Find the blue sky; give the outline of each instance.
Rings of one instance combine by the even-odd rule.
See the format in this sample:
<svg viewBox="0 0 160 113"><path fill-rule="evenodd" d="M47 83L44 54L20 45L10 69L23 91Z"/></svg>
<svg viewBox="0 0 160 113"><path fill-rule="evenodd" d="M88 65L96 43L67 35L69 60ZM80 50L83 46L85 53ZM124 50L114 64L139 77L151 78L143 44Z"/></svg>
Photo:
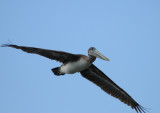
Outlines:
<svg viewBox="0 0 160 113"><path fill-rule="evenodd" d="M155 113L160 112L159 108L160 94L159 85L160 87L160 6L160 2L157 0L136 0L132 1L124 0L82 0L78 1L74 0L20 0L0 0L0 44L7 43L9 39L14 44L57 50L67 51L73 53L79 53L87 55L87 51L89 47L94 46L112 61L106 62L98 59L93 63L111 78L115 82L132 96L138 103L147 108L151 108L150 112ZM99 88L84 78L78 73L72 75L56 76L51 72L51 69L61 65L59 63L37 55L25 53L19 50L8 48L0 48L1 57L0 60L0 111L2 113L99 113L136 113L131 108L105 93Z"/></svg>

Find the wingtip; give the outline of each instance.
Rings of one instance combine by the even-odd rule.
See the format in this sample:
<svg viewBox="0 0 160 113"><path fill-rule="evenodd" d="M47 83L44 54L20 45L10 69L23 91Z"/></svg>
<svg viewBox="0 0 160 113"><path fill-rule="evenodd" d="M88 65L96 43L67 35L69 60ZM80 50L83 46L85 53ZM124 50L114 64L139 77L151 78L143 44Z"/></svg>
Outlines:
<svg viewBox="0 0 160 113"><path fill-rule="evenodd" d="M139 105L134 108L137 112L138 113L150 113L148 109L147 111L147 108L142 107L144 106Z"/></svg>
<svg viewBox="0 0 160 113"><path fill-rule="evenodd" d="M8 42L4 43L6 44L1 44L0 47L9 47L13 45L11 41L9 39Z"/></svg>
<svg viewBox="0 0 160 113"><path fill-rule="evenodd" d="M8 47L12 45L13 44L4 44L0 45L0 47Z"/></svg>

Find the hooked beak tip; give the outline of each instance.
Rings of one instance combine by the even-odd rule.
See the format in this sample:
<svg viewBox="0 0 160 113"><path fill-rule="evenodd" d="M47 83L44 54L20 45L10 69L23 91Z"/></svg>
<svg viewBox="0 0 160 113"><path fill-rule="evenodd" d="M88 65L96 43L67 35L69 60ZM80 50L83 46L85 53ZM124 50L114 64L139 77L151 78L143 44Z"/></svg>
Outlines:
<svg viewBox="0 0 160 113"><path fill-rule="evenodd" d="M107 61L110 61L110 59L109 59L105 57L106 58L100 58Z"/></svg>
<svg viewBox="0 0 160 113"><path fill-rule="evenodd" d="M107 58L106 61L110 61L111 60Z"/></svg>

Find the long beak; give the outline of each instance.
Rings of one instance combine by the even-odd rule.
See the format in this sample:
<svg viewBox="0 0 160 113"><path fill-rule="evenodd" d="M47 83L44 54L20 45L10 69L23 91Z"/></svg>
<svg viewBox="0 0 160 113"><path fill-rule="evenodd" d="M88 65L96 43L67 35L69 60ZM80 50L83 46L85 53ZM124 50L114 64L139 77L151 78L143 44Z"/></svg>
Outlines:
<svg viewBox="0 0 160 113"><path fill-rule="evenodd" d="M110 60L97 50L95 50L94 54L95 52L95 57L108 61L110 61Z"/></svg>

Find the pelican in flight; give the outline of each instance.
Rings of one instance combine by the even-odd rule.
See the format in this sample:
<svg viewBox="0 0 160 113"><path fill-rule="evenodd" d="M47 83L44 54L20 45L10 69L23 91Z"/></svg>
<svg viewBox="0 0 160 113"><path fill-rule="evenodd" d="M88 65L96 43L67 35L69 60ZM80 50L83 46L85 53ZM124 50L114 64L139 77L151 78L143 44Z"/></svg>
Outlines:
<svg viewBox="0 0 160 113"><path fill-rule="evenodd" d="M78 72L85 78L92 82L98 86L104 91L110 95L118 99L129 106L131 106L131 108L136 110L137 113L145 113L145 111L143 107L139 104L126 92L116 84L107 76L99 69L92 63L97 59L95 58L99 58L103 60L109 61L109 59L102 54L94 47L90 47L88 50L88 56L83 55L79 54L73 54L61 51L50 50L32 47L28 47L15 45L13 44L5 44L1 46L4 47L10 47L23 50L25 52L38 54L42 56L46 57L52 60L56 60L62 63L63 64L59 67L58 67L51 69L54 74L58 76L66 74L72 74Z"/></svg>

